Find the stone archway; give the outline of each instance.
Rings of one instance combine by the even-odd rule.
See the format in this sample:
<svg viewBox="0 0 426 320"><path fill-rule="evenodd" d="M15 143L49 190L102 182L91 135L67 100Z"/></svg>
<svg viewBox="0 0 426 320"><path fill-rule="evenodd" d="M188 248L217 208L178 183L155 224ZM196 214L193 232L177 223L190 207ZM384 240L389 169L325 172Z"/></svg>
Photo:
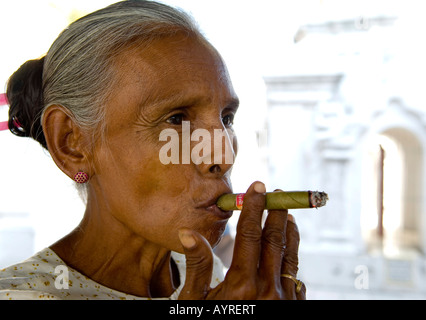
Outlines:
<svg viewBox="0 0 426 320"><path fill-rule="evenodd" d="M380 131L369 139L364 170L363 189L363 205L361 221L364 235L369 227L366 238L370 245L379 243L387 248L395 249L408 248L423 251L422 230L423 176L423 150L421 142L412 131L406 128L395 126Z"/></svg>

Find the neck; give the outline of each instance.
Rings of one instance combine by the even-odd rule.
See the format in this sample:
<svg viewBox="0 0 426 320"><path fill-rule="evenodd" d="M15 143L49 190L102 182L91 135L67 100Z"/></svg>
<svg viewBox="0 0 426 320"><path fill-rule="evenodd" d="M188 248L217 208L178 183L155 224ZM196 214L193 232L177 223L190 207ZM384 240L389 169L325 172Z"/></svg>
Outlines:
<svg viewBox="0 0 426 320"><path fill-rule="evenodd" d="M178 274L176 266L171 262L170 251L132 233L111 216L105 216L90 210L90 205L88 205L84 218L78 227L68 235L50 247L70 266L98 283L115 290L142 297L168 297L173 293L178 284Z"/></svg>

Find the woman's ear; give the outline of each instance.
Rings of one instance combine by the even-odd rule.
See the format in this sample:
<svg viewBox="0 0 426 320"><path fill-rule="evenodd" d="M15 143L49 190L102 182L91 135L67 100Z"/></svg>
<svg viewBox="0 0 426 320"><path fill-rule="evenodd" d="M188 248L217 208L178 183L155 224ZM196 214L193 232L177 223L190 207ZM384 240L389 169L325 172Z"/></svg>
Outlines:
<svg viewBox="0 0 426 320"><path fill-rule="evenodd" d="M85 171L90 177L89 158L87 138L79 126L75 122L74 118L72 117L67 109L59 105L53 105L48 107L43 116L42 122L42 126L48 149L54 161L59 168L72 179L78 171Z"/></svg>

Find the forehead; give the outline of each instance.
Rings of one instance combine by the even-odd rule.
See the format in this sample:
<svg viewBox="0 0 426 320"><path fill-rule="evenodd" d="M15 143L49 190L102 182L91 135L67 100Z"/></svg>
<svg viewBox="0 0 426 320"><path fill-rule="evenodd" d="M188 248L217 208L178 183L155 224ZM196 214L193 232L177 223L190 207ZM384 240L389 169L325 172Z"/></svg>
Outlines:
<svg viewBox="0 0 426 320"><path fill-rule="evenodd" d="M115 65L119 79L117 86L117 96L136 101L138 105L144 108L150 108L165 100L182 99L226 100L232 99L235 95L227 70L220 56L212 46L196 37L182 34L153 41L147 48L134 47L123 53L117 60Z"/></svg>

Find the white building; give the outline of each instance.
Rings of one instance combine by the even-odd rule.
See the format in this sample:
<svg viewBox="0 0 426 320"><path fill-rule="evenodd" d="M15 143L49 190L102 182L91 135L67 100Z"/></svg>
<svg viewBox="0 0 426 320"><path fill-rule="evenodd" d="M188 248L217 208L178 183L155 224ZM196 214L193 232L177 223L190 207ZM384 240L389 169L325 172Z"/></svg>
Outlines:
<svg viewBox="0 0 426 320"><path fill-rule="evenodd" d="M426 298L426 192L425 150L426 146L426 100L422 95L422 75L425 71L424 48L419 44L421 20L407 21L404 16L392 12L387 14L348 17L340 20L329 19L301 26L295 36L295 46L283 60L282 67L265 77L267 89L269 148L269 172L272 185L294 189L320 189L328 192L330 199L328 205L317 212L294 213L301 232L300 275L311 289L311 298ZM380 144L384 151L384 168L380 169ZM379 235L381 225L384 236ZM383 190L378 189L383 180Z"/></svg>

